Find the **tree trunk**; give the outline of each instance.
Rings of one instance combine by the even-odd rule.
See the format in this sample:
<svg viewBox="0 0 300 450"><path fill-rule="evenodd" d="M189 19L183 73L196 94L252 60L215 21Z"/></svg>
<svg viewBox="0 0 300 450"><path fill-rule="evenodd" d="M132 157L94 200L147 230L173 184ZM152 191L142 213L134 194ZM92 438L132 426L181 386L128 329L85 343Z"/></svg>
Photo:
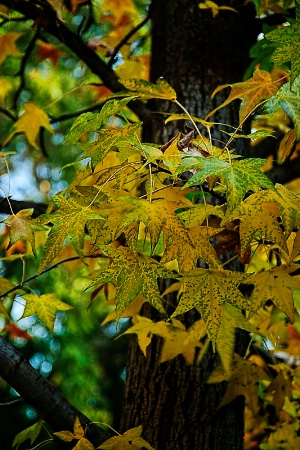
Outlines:
<svg viewBox="0 0 300 450"><path fill-rule="evenodd" d="M238 450L243 448L244 420L244 400L240 397L229 405L220 409L218 407L226 388L226 383L206 384L207 378L219 361L218 356L209 351L199 366L186 364L182 357L178 357L168 362L158 364L158 357L161 347L161 339L153 339L145 358L133 337L130 345L127 372L125 399L121 426L123 430L139 425L143 425L143 436L156 450L224 450ZM241 81L245 70L249 63L248 54L250 46L254 43L259 32L253 8L241 6L238 13L222 10L214 20L210 10L199 10L198 0L153 0L151 6L153 29L151 74L152 82L162 76L175 89L179 100L191 114L204 119L207 113L223 102L228 95L228 91L221 91L215 99L211 99L212 92L219 85ZM144 138L146 142L166 142L179 131L183 131L182 122L173 122L165 127L163 123L165 116L157 116L150 126L146 127ZM234 104L220 110L212 120L237 126L238 122L238 104ZM174 111L174 106L164 103L152 102L153 111L163 110L167 112ZM214 139L224 141L226 134L214 133ZM245 154L245 149L239 144L238 152Z"/></svg>

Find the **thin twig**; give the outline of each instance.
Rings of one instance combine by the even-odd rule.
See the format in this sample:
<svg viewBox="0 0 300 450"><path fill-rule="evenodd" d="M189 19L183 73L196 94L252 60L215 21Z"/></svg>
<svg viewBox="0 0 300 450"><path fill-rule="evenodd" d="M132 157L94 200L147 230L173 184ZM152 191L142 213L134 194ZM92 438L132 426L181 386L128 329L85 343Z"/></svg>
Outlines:
<svg viewBox="0 0 300 450"><path fill-rule="evenodd" d="M16 76L20 76L20 84L15 94L13 104L13 109L16 109L19 96L22 90L25 86L25 71L27 63L32 51L34 48L37 40L40 33L40 27L38 27L37 30L34 35L27 48L23 58L21 62L21 65L19 71L14 75Z"/></svg>
<svg viewBox="0 0 300 450"><path fill-rule="evenodd" d="M4 298L5 297L11 293L19 289L21 289L24 284L29 282L48 272L53 269L57 268L60 265L67 262L71 262L72 261L82 259L78 256L73 256L60 261L50 266L43 270L40 274L36 274L29 277L23 280L22 282L5 292L0 295L0 299ZM83 257L86 258L100 258L98 257L108 258L104 255L98 255L92 254L94 255L87 255Z"/></svg>
<svg viewBox="0 0 300 450"><path fill-rule="evenodd" d="M116 46L107 64L109 68L111 68L115 61L116 56L120 50L135 33L141 28L145 25L150 18L150 14L148 11L148 13L144 19L137 25L128 32L123 38Z"/></svg>

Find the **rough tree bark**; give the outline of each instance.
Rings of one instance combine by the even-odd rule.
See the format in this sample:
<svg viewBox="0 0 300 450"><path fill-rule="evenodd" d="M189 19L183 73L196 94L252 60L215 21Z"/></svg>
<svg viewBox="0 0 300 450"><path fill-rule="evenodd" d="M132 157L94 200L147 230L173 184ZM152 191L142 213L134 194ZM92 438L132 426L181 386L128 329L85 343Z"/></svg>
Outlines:
<svg viewBox="0 0 300 450"><path fill-rule="evenodd" d="M143 436L158 450L194 450L198 449L205 450L237 450L243 448L244 421L243 417L244 403L242 397L221 410L218 407L226 388L225 384L206 385L207 377L218 362L218 357L209 351L200 366L194 365L187 365L182 356L159 365L158 360L161 344L159 340L153 341L145 358L139 349L134 336L131 341L127 371L127 381L122 423L123 430L139 425L143 425ZM248 54L250 46L255 42L258 32L254 9L242 6L238 13L222 11L214 20L210 11L200 11L197 0L169 0L165 1L153 0L151 7L153 41L152 50L151 77L153 81L162 76L167 80L176 91L180 102L186 107L191 114L203 118L227 97L228 91L220 94L216 100L211 98L212 91L219 85L240 81L249 63ZM174 122L166 128L159 118L152 122L152 127L145 130L145 142L166 142L179 131L183 131L182 123ZM214 118L214 121L238 125L238 106L234 105L220 111ZM163 110L170 112L171 105L153 103L153 111ZM225 135L216 133L213 138L223 140ZM238 153L245 153L245 149L239 146Z"/></svg>

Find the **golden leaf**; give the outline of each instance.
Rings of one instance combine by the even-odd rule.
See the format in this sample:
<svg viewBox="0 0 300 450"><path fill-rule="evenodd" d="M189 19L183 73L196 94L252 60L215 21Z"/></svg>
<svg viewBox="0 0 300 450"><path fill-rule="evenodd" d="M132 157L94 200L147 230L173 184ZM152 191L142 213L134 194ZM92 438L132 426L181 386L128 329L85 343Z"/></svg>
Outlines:
<svg viewBox="0 0 300 450"><path fill-rule="evenodd" d="M239 116L240 123L242 123L246 117L250 114L261 101L267 99L276 94L279 87L277 83L273 81L269 72L257 69L254 73L252 78L246 81L233 84L227 84L217 87L214 91L212 95L213 96L221 90L227 87L231 87L231 92L228 98L223 103L208 114L206 118L211 116L221 108L226 106L232 101L236 99L242 99Z"/></svg>
<svg viewBox="0 0 300 450"><path fill-rule="evenodd" d="M33 103L26 103L23 105L24 111L20 117L15 123L12 128L12 133L4 140L3 147L12 139L15 134L20 133L24 133L27 138L29 143L35 148L39 148L36 142L36 138L41 127L46 128L49 132L54 133L50 125L48 116L45 112Z"/></svg>

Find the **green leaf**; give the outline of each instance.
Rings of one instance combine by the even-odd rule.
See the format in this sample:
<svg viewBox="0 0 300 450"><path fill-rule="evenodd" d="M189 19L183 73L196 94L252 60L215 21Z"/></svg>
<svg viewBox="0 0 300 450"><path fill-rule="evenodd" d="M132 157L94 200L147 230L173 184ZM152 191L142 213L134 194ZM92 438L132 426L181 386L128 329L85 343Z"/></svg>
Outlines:
<svg viewBox="0 0 300 450"><path fill-rule="evenodd" d="M300 139L300 76L294 80L293 85L289 82L282 85L282 86L274 96L264 105L263 111L267 113L272 113L281 108L290 117L294 124L296 131L297 135L297 139Z"/></svg>
<svg viewBox="0 0 300 450"><path fill-rule="evenodd" d="M213 269L195 269L189 273L185 274L183 278L184 286L182 296L176 309L171 317L175 317L195 307L199 307L202 317L205 322L208 334L213 343L215 344L221 323L221 313L222 305L225 301L240 309L249 309L248 303L241 293L238 288L239 284L245 279L245 275L238 273L221 269Z"/></svg>
<svg viewBox="0 0 300 450"><path fill-rule="evenodd" d="M176 93L172 87L163 79L158 79L156 83L154 83L141 79L137 78L123 79L125 78L119 80L124 86L127 89L131 92L136 94L140 98L150 99L154 98L175 101L176 99Z"/></svg>
<svg viewBox="0 0 300 450"><path fill-rule="evenodd" d="M26 301L26 305L23 313L22 318L34 315L36 315L38 319L42 321L51 333L53 329L56 314L57 310L64 311L74 308L58 299L54 293L48 293L40 296L36 294L26 294L21 297Z"/></svg>
<svg viewBox="0 0 300 450"><path fill-rule="evenodd" d="M200 185L209 177L218 177L225 186L226 190L228 205L227 215L231 213L241 202L247 192L260 190L262 188L274 188L273 184L260 170L261 166L265 163L265 159L254 158L250 158L243 160L228 162L215 157L208 158L192 157L186 157L179 169L182 172L195 167L201 169L194 174L184 187Z"/></svg>
<svg viewBox="0 0 300 450"><path fill-rule="evenodd" d="M266 34L265 38L277 44L277 47L271 57L270 60L274 62L278 66L286 62L291 61L291 84L293 84L295 80L300 74L300 61L299 57L300 51L300 22L299 20L293 24L288 26L284 26L278 29L272 31Z"/></svg>
<svg viewBox="0 0 300 450"><path fill-rule="evenodd" d="M103 245L102 249L112 260L111 265L97 276L89 287L110 283L115 283L116 287L116 310L118 319L127 306L136 298L139 293L142 293L148 302L162 313L165 314L165 311L160 293L158 287L157 278L169 278L173 275L165 267L149 257L132 253L129 248L123 247L116 249L112 247L104 247Z"/></svg>
<svg viewBox="0 0 300 450"><path fill-rule="evenodd" d="M83 146L79 145L84 149L84 153L81 157L80 160L91 157L92 167L94 169L96 165L104 159L108 152L123 144L130 145L130 149L134 146L138 148L139 142L137 135L141 127L140 123L136 124L131 124L123 128L111 128L105 129L98 131L97 141L92 143L84 144Z"/></svg>
<svg viewBox="0 0 300 450"><path fill-rule="evenodd" d="M110 117L119 113L128 103L130 101L136 97L132 96L120 100L118 99L113 99L106 102L99 113L94 113L90 112L82 114L76 119L66 137L65 144L68 145L72 144L76 144L79 139L86 133L98 131L103 124L107 122Z"/></svg>
<svg viewBox="0 0 300 450"><path fill-rule="evenodd" d="M38 422L27 428L16 435L13 442L13 447L16 447L16 450L18 449L20 445L28 439L30 440L31 446L39 434L44 423L43 419L38 421Z"/></svg>
<svg viewBox="0 0 300 450"><path fill-rule="evenodd" d="M103 217L97 212L88 207L84 207L71 198L66 200L62 195L57 195L52 199L58 210L51 214L46 214L37 219L37 223L42 223L46 224L51 222L53 226L50 231L45 245L43 257L39 269L39 273L58 255L62 248L67 237L70 237L75 248L78 254L82 257L85 237L85 225L87 221L103 219Z"/></svg>

